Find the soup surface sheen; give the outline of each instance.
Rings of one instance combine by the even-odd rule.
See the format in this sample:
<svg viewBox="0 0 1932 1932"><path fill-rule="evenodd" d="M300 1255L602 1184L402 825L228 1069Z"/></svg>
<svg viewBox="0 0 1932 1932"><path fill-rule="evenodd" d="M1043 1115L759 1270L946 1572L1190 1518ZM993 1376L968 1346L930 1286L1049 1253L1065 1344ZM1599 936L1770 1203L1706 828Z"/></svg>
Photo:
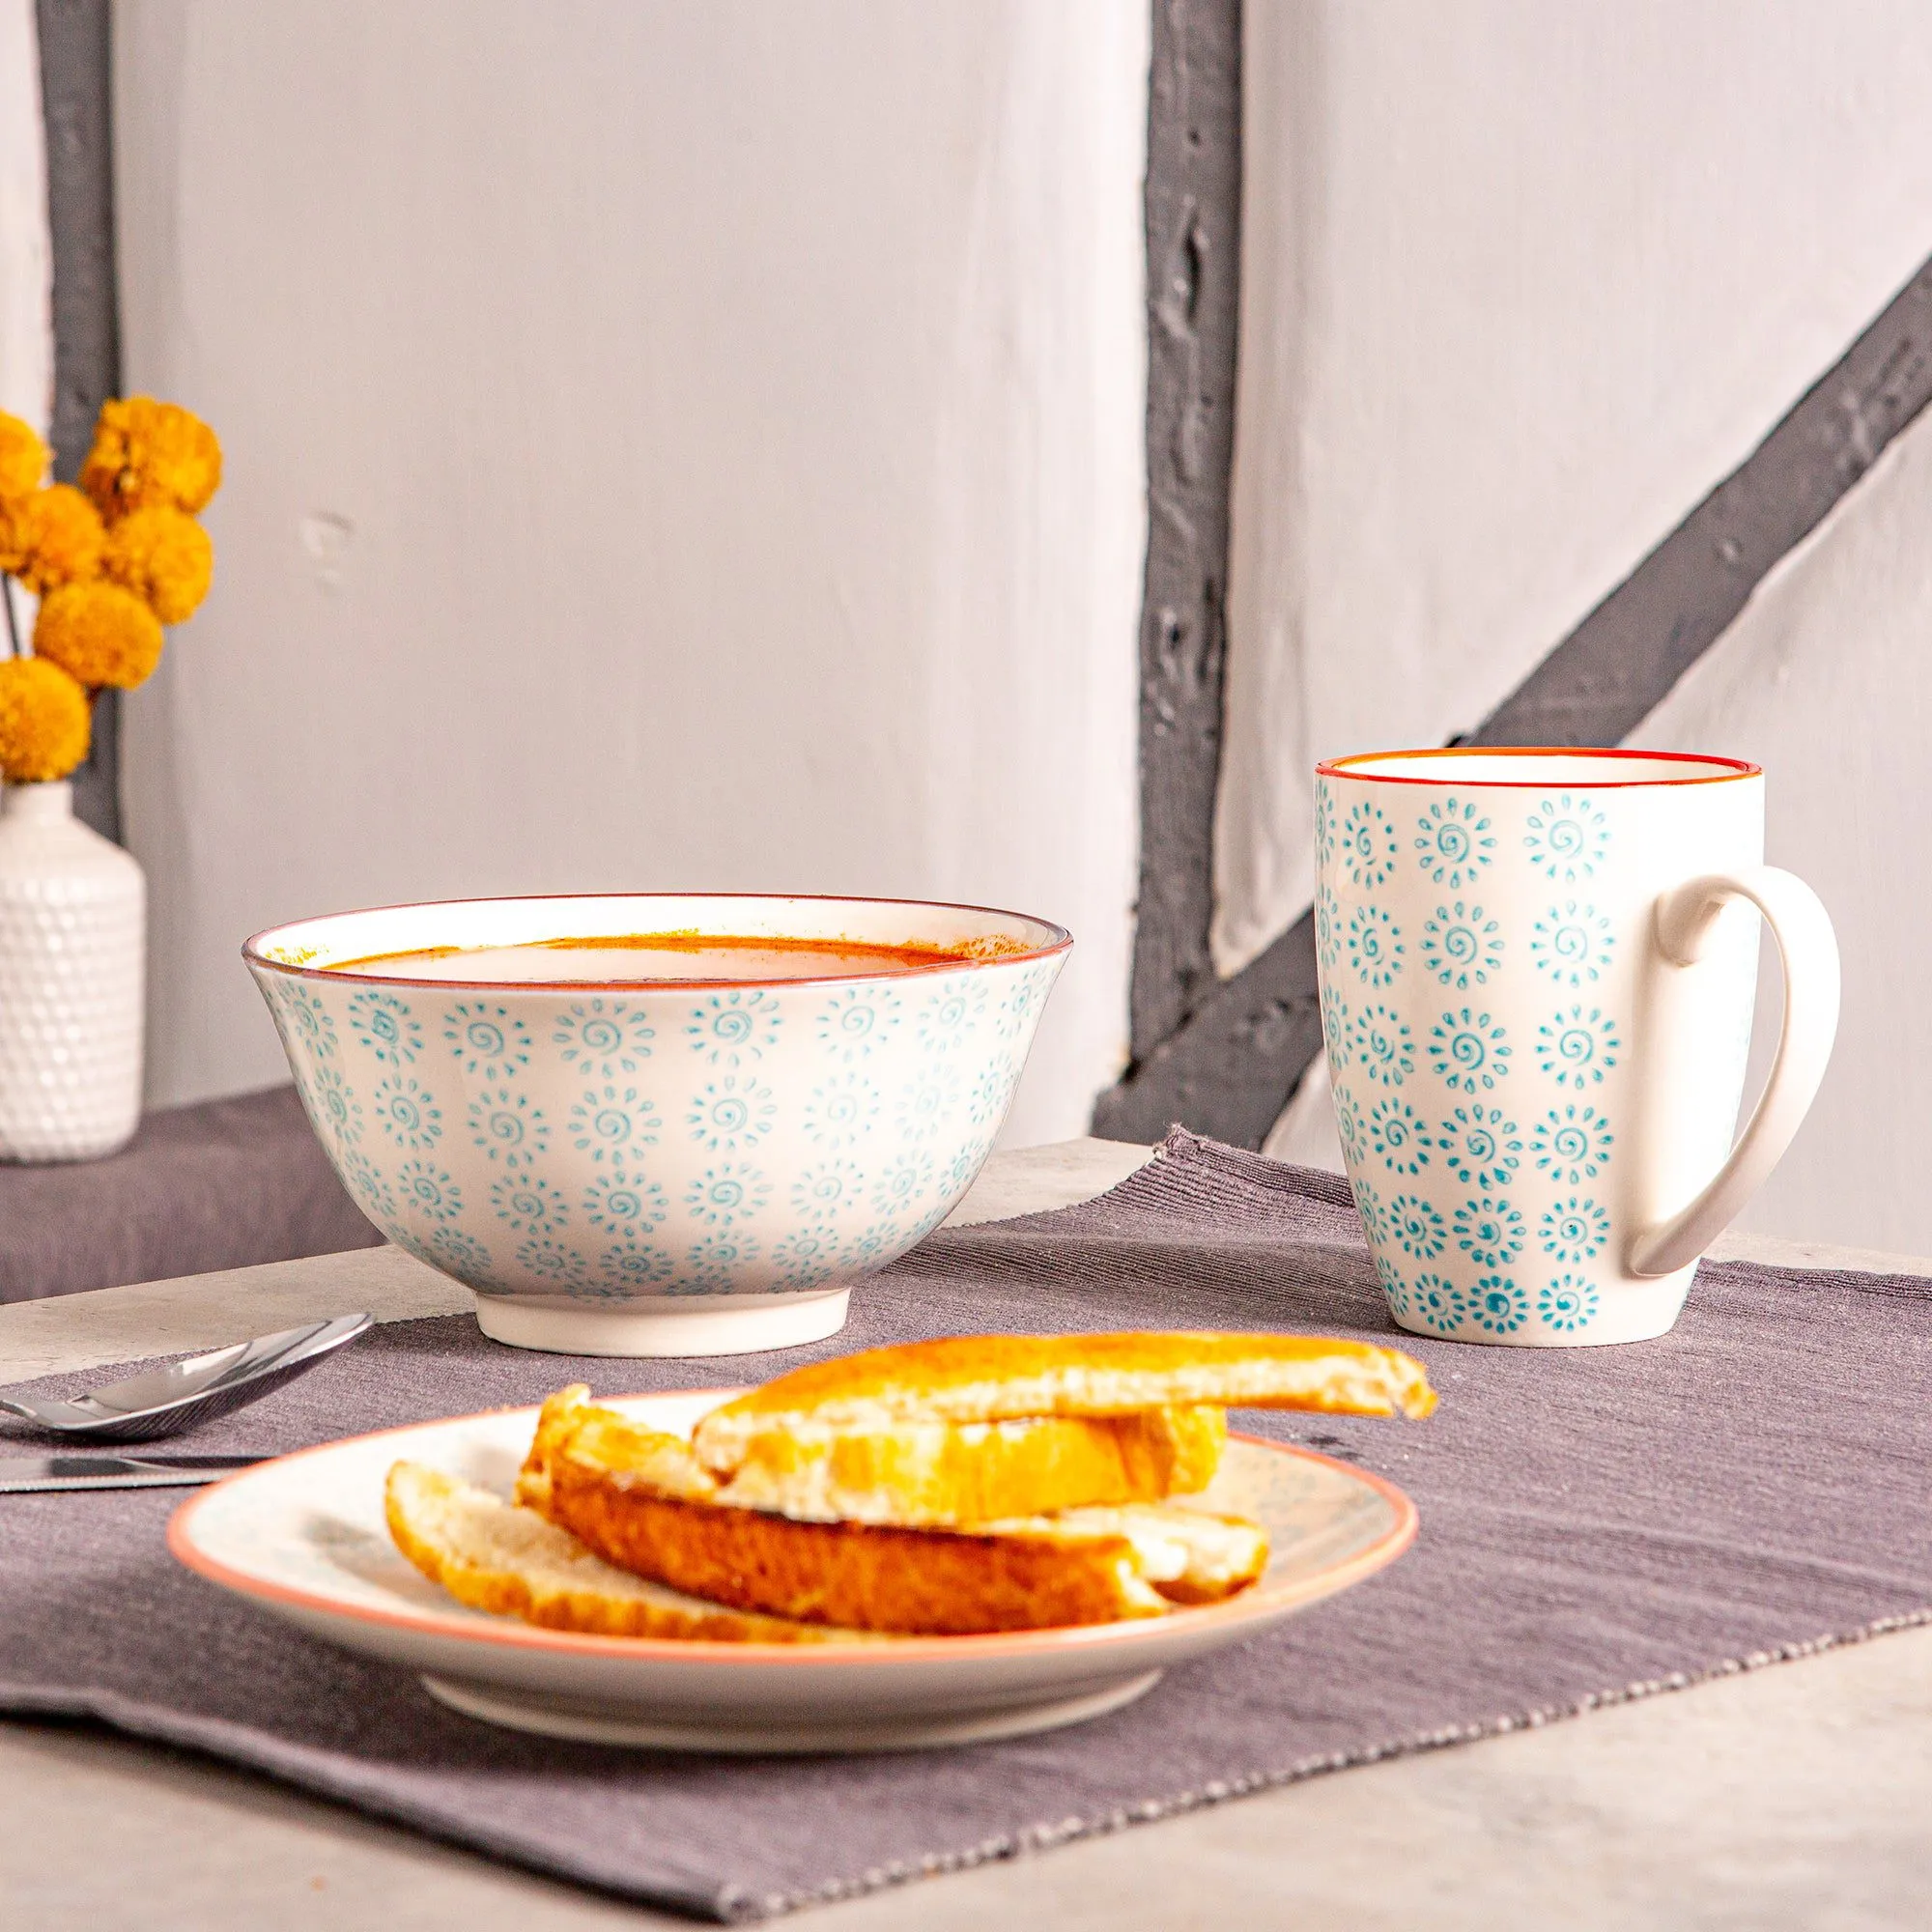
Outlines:
<svg viewBox="0 0 1932 1932"><path fill-rule="evenodd" d="M969 964L1030 952L1022 942L1002 936L969 940L951 947L935 944L894 946L856 941L669 933L561 938L497 947L429 949L332 962L327 970L375 978L498 983L582 982L641 984L669 981L759 981L894 973Z"/></svg>

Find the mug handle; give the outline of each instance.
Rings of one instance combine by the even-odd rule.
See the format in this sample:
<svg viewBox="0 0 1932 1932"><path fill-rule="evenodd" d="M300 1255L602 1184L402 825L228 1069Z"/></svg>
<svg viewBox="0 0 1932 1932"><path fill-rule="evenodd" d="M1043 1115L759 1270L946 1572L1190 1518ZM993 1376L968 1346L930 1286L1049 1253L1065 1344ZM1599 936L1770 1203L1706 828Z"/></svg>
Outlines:
<svg viewBox="0 0 1932 1932"><path fill-rule="evenodd" d="M1630 1245L1629 1269L1639 1276L1667 1276L1694 1261L1742 1209L1782 1156L1810 1106L1828 1063L1836 1031L1840 999L1840 962L1833 930L1822 902L1808 886L1787 870L1759 866L1696 877L1661 895L1654 910L1656 944L1670 967L1689 970L1701 957L1719 914L1727 902L1741 897L1756 906L1779 946L1784 971L1784 1007L1779 1043L1768 1081L1747 1126L1714 1179L1690 1203L1669 1219L1637 1235Z"/></svg>

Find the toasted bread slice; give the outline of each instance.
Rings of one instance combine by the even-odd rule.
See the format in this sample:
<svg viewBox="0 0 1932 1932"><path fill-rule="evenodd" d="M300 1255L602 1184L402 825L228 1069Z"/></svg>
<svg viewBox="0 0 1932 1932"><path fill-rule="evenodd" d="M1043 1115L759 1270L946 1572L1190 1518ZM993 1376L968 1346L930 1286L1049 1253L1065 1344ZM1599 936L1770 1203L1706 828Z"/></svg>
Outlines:
<svg viewBox="0 0 1932 1932"><path fill-rule="evenodd" d="M536 1504L548 1445L563 1431L579 1442L582 1455L607 1467L630 1469L660 1494L772 1510L803 1520L954 1527L1077 1507L1153 1501L1205 1489L1215 1473L1226 1438L1225 1414L1216 1408L1160 1409L1115 1418L1032 1418L984 1426L915 1421L871 1434L820 1434L802 1441L780 1428L759 1434L727 1485L697 1464L682 1439L637 1428L616 1412L589 1407L587 1388L578 1385L546 1403L525 1477L525 1500Z"/></svg>
<svg viewBox="0 0 1932 1932"><path fill-rule="evenodd" d="M616 1411L592 1405L588 1385L573 1384L544 1400L530 1449L516 1483L516 1500L548 1516L550 1474L560 1452L570 1445L582 1460L607 1469L627 1471L657 1494L698 1502L718 1499L722 1485L695 1460L689 1443L679 1437L636 1423Z"/></svg>
<svg viewBox="0 0 1932 1932"><path fill-rule="evenodd" d="M603 1562L576 1538L530 1509L515 1506L485 1490L421 1464L399 1461L389 1471L384 1492L385 1518L397 1547L420 1572L467 1606L518 1618L545 1628L599 1635L765 1643L883 1642L876 1634L754 1614L704 1602Z"/></svg>
<svg viewBox="0 0 1932 1932"><path fill-rule="evenodd" d="M1151 1409L1117 1418L1041 1417L984 1423L906 1421L870 1433L819 1433L802 1437L781 1428L757 1432L717 1499L779 1512L799 1520L954 1528L1085 1506L1151 1502L1204 1490L1215 1475L1226 1440L1225 1411L1204 1406Z"/></svg>
<svg viewBox="0 0 1932 1932"><path fill-rule="evenodd" d="M1436 1402L1421 1363L1393 1349L1337 1339L1268 1334L1129 1333L1031 1337L957 1337L864 1351L797 1369L708 1412L697 1425L693 1442L699 1463L715 1476L731 1480L754 1456L753 1444L770 1437L798 1446L854 1435L883 1435L908 1423L985 1424L1031 1417L1117 1417L1155 1408L1208 1405L1289 1408L1370 1415L1427 1416Z"/></svg>
<svg viewBox="0 0 1932 1932"><path fill-rule="evenodd" d="M1174 1604L1216 1601L1252 1582L1266 1563L1266 1540L1260 1528L1236 1519L1155 1504L1064 1512L986 1524L973 1531L798 1520L702 1492L708 1479L681 1440L588 1404L586 1391L574 1387L549 1400L518 1486L518 1497L613 1565L713 1602L781 1617L891 1633L959 1634L1087 1624L1164 1614Z"/></svg>

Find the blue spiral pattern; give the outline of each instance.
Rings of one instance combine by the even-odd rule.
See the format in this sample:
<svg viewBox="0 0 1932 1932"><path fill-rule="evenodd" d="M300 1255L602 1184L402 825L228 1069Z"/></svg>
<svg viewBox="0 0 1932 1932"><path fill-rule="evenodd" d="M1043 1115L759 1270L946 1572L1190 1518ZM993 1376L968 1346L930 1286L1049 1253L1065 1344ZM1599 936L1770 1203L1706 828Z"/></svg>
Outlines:
<svg viewBox="0 0 1932 1932"><path fill-rule="evenodd" d="M1502 1110L1472 1103L1458 1107L1437 1126L1435 1139L1450 1172L1462 1185L1484 1191L1507 1189L1518 1173L1522 1148L1516 1122L1505 1118Z"/></svg>
<svg viewBox="0 0 1932 1932"><path fill-rule="evenodd" d="M1433 1137L1421 1117L1407 1101L1393 1096L1378 1100L1370 1108L1364 1124L1370 1149L1393 1172L1411 1177L1430 1164Z"/></svg>
<svg viewBox="0 0 1932 1932"><path fill-rule="evenodd" d="M334 1057L339 1044L334 1017L320 998L298 984L285 994L285 1007L294 1036L303 1049L317 1060L327 1060Z"/></svg>
<svg viewBox="0 0 1932 1932"><path fill-rule="evenodd" d="M640 1009L624 1001L594 998L573 1004L555 1017L551 1037L564 1065L586 1076L606 1080L637 1074L651 1054L655 1032Z"/></svg>
<svg viewBox="0 0 1932 1932"><path fill-rule="evenodd" d="M1451 796L1432 805L1418 819L1414 844L1421 869L1435 883L1455 892L1472 884L1492 862L1497 843L1490 818L1475 802Z"/></svg>
<svg viewBox="0 0 1932 1932"><path fill-rule="evenodd" d="M1387 883L1394 874L1399 852L1396 831L1385 813L1371 801L1362 800L1350 807L1341 833L1341 855L1350 880L1356 887L1371 891Z"/></svg>
<svg viewBox="0 0 1932 1932"><path fill-rule="evenodd" d="M1392 1314L1399 1320L1409 1312L1409 1291L1401 1271L1384 1254L1378 1253L1374 1257L1378 1278Z"/></svg>
<svg viewBox="0 0 1932 1932"><path fill-rule="evenodd" d="M1365 1158L1366 1141L1359 1110L1351 1094L1346 1087L1332 1087L1331 1100L1336 1122L1338 1138L1347 1168L1351 1171L1360 1166Z"/></svg>
<svg viewBox="0 0 1932 1932"><path fill-rule="evenodd" d="M1487 983L1501 968L1504 950L1499 922L1488 915L1482 906L1458 899L1451 904L1438 905L1423 926L1420 954L1424 969L1434 975L1439 982L1462 992Z"/></svg>
<svg viewBox="0 0 1932 1932"><path fill-rule="evenodd" d="M406 1208L432 1223L440 1224L456 1220L464 1212L463 1189L448 1171L428 1160L414 1159L404 1163L397 1174L397 1190Z"/></svg>
<svg viewBox="0 0 1932 1932"><path fill-rule="evenodd" d="M1538 1029L1536 1054L1540 1069L1559 1085L1583 1090L1602 1083L1618 1063L1622 1042L1615 1022L1600 1008L1577 1005L1560 1009Z"/></svg>
<svg viewBox="0 0 1932 1932"><path fill-rule="evenodd" d="M1333 863L1336 847L1336 829L1333 791L1326 780L1318 779L1316 788L1315 840L1319 865L1325 867Z"/></svg>
<svg viewBox="0 0 1932 1932"><path fill-rule="evenodd" d="M571 1106L568 1128L572 1144L596 1164L636 1162L643 1150L656 1146L663 1123L652 1101L639 1088L610 1085L586 1090Z"/></svg>
<svg viewBox="0 0 1932 1932"><path fill-rule="evenodd" d="M1408 1285L1405 1314L1435 1333L1452 1335L1462 1323L1462 1294L1448 1278L1436 1272L1423 1272Z"/></svg>
<svg viewBox="0 0 1932 1932"><path fill-rule="evenodd" d="M1463 1203L1453 1214L1453 1232L1459 1248L1477 1267L1493 1269L1508 1266L1522 1252L1526 1239L1522 1213L1504 1197L1485 1197Z"/></svg>
<svg viewBox="0 0 1932 1932"><path fill-rule="evenodd" d="M372 1096L372 1112L386 1137L399 1148L417 1152L433 1147L442 1134L441 1112L433 1095L412 1076L391 1075L380 1081Z"/></svg>
<svg viewBox="0 0 1932 1932"><path fill-rule="evenodd" d="M1393 1009L1378 1003L1367 1007L1350 1024L1349 1050L1354 1064L1370 1082L1398 1089L1414 1070L1413 1045L1409 1028Z"/></svg>
<svg viewBox="0 0 1932 1932"><path fill-rule="evenodd" d="M1538 1171L1560 1185L1574 1187L1595 1179L1609 1162L1614 1141L1607 1120L1595 1107L1571 1104L1549 1110L1532 1128L1530 1146Z"/></svg>
<svg viewBox="0 0 1932 1932"><path fill-rule="evenodd" d="M582 1192L582 1208L587 1226L607 1238L634 1241L645 1236L664 1223L669 1210L665 1187L640 1170L612 1167L597 1176Z"/></svg>
<svg viewBox="0 0 1932 1932"><path fill-rule="evenodd" d="M1321 1016L1324 1049L1332 1076L1351 1064L1352 1020L1348 1003L1324 988L1321 995Z"/></svg>
<svg viewBox="0 0 1932 1932"><path fill-rule="evenodd" d="M692 1139L712 1152L732 1152L757 1146L772 1130L779 1117L771 1089L750 1075L728 1074L703 1085L686 1112L686 1127Z"/></svg>
<svg viewBox="0 0 1932 1932"><path fill-rule="evenodd" d="M1560 1262L1576 1264L1593 1260L1608 1240L1610 1223L1608 1213L1592 1199L1573 1195L1548 1208L1539 1223L1539 1235L1543 1248Z"/></svg>
<svg viewBox="0 0 1932 1932"><path fill-rule="evenodd" d="M444 986L262 976L303 1106L361 1211L397 1244L485 1293L581 1296L609 1304L676 1293L804 1293L880 1265L939 1223L983 1165L1012 1094L1058 961L1007 965L996 955L972 967L893 980L604 991Z"/></svg>
<svg viewBox="0 0 1932 1932"><path fill-rule="evenodd" d="M457 1003L442 1015L441 1034L463 1074L489 1083L509 1080L524 1072L529 1065L531 1046L529 1028L501 1004L482 1001Z"/></svg>
<svg viewBox="0 0 1932 1932"><path fill-rule="evenodd" d="M1384 988L1394 981L1403 969L1406 950L1400 929L1385 911L1370 904L1357 907L1348 921L1345 943L1349 962L1364 984L1372 988Z"/></svg>
<svg viewBox="0 0 1932 1932"><path fill-rule="evenodd" d="M1491 1334L1501 1335L1513 1334L1524 1327L1529 1316L1528 1293L1510 1276L1495 1272L1479 1277L1472 1289L1458 1292L1458 1313Z"/></svg>
<svg viewBox="0 0 1932 1932"><path fill-rule="evenodd" d="M1386 1208L1378 1192L1373 1184L1359 1179L1351 1174L1348 1182L1371 1249L1380 1248L1384 1237Z"/></svg>
<svg viewBox="0 0 1932 1932"><path fill-rule="evenodd" d="M1340 961L1343 940L1343 920L1339 900L1325 882L1318 888L1315 904L1315 925L1318 958L1322 966L1332 971Z"/></svg>
<svg viewBox="0 0 1932 1932"><path fill-rule="evenodd" d="M692 1009L684 1030L689 1048L709 1065L733 1069L758 1063L777 1046L782 1022L778 1003L764 988L750 990L733 989L712 994Z"/></svg>
<svg viewBox="0 0 1932 1932"><path fill-rule="evenodd" d="M1593 905L1570 898L1549 907L1534 921L1530 945L1531 959L1551 980L1577 989L1596 982L1609 971L1616 944L1609 920Z"/></svg>
<svg viewBox="0 0 1932 1932"><path fill-rule="evenodd" d="M306 1091L310 1113L327 1138L332 1138L338 1147L352 1147L360 1141L363 1131L362 1108L353 1090L338 1069L323 1063L313 1068Z"/></svg>
<svg viewBox="0 0 1932 1932"><path fill-rule="evenodd" d="M1413 1194L1403 1194L1393 1197L1388 1203L1383 1223L1387 1236L1395 1239L1411 1258L1430 1261L1442 1251L1449 1237L1447 1227L1442 1216L1425 1197Z"/></svg>
<svg viewBox="0 0 1932 1932"><path fill-rule="evenodd" d="M746 1267L758 1259L762 1251L757 1236L736 1227L701 1237L688 1246L681 1274L669 1286L671 1293L682 1294L720 1294L733 1293Z"/></svg>
<svg viewBox="0 0 1932 1932"><path fill-rule="evenodd" d="M552 1132L546 1112L521 1091L505 1087L485 1091L467 1108L472 1144L492 1160L514 1172L527 1172L548 1151Z"/></svg>
<svg viewBox="0 0 1932 1932"><path fill-rule="evenodd" d="M1551 1278L1538 1293L1537 1315L1551 1329L1568 1334L1587 1327L1598 1314L1599 1292L1586 1276L1565 1271Z"/></svg>
<svg viewBox="0 0 1932 1932"><path fill-rule="evenodd" d="M423 1048L423 1030L407 1004L390 994L368 991L352 997L347 1006L352 1036L380 1065L399 1067L415 1062Z"/></svg>
<svg viewBox="0 0 1932 1932"><path fill-rule="evenodd" d="M506 1176L493 1183L489 1193L493 1212L513 1234L554 1235L570 1225L571 1213L568 1202L558 1189L543 1178L526 1174Z"/></svg>
<svg viewBox="0 0 1932 1932"><path fill-rule="evenodd" d="M871 1059L894 1041L903 1022L902 1000L889 989L877 987L845 987L824 1001L812 1018L816 1043L841 1064L852 1065Z"/></svg>
<svg viewBox="0 0 1932 1932"><path fill-rule="evenodd" d="M1317 781L1313 936L1337 1140L1391 1306L1405 1324L1470 1340L1588 1341L1612 1315L1626 1232L1618 1174L1630 1160L1623 1091L1636 1069L1649 906L1657 889L1636 876L1645 855L1623 832L1625 793L1545 784L1547 770L1527 784L1403 786ZM1439 1259L1411 1252L1397 1226L1397 1200L1415 1239L1418 1202L1441 1216L1448 1237ZM1392 812L1400 833L1400 867L1390 874L1380 830ZM1748 1008L1717 1023L1743 1039Z"/></svg>
<svg viewBox="0 0 1932 1932"><path fill-rule="evenodd" d="M1533 863L1551 880L1562 885L1576 885L1594 876L1605 858L1608 844L1607 817L1584 795L1565 792L1541 800L1540 809L1529 815L1523 843Z"/></svg>
<svg viewBox="0 0 1932 1932"><path fill-rule="evenodd" d="M1513 1050L1508 1042L1507 1030L1487 1012L1466 1007L1443 1013L1432 1029L1428 1051L1432 1068L1449 1090L1472 1094L1490 1091L1509 1075Z"/></svg>

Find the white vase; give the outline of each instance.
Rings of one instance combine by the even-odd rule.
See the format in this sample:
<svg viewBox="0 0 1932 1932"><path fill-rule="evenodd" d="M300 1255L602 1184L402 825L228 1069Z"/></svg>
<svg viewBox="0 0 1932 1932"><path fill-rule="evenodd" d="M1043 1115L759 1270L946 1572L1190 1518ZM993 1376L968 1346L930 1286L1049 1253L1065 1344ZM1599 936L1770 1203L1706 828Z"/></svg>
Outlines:
<svg viewBox="0 0 1932 1932"><path fill-rule="evenodd" d="M132 1136L140 1112L144 1007L145 879L131 855L74 819L69 782L0 786L0 1159L36 1162L86 1159L111 1152Z"/></svg>

